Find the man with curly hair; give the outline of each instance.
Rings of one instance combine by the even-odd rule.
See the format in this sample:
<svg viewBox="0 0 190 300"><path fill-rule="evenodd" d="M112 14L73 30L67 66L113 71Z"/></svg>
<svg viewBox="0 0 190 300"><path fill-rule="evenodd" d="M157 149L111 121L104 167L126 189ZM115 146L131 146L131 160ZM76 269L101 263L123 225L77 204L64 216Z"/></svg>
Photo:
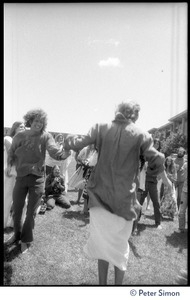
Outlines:
<svg viewBox="0 0 190 300"><path fill-rule="evenodd" d="M6 174L10 176L11 165L15 165L17 173L16 181L13 192L13 209L14 235L5 243L9 245L21 239L21 252L25 253L28 249L33 239L34 215L40 203L41 197L44 191L45 171L45 155L47 150L51 157L57 160L64 160L70 155L70 151L61 150L56 144L51 134L45 131L47 124L47 114L41 109L35 109L27 112L24 117L25 125L28 129L17 134L13 139L12 145L9 151ZM22 227L21 220L22 213L27 193L28 195L28 202L26 216L23 226Z"/></svg>

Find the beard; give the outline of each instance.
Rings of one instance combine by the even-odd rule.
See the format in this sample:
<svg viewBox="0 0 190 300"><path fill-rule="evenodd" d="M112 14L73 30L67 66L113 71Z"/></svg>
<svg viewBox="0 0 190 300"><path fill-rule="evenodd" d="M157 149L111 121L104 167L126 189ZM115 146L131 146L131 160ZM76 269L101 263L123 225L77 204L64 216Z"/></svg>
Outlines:
<svg viewBox="0 0 190 300"><path fill-rule="evenodd" d="M177 157L179 158L183 158L184 156L184 154L178 154Z"/></svg>

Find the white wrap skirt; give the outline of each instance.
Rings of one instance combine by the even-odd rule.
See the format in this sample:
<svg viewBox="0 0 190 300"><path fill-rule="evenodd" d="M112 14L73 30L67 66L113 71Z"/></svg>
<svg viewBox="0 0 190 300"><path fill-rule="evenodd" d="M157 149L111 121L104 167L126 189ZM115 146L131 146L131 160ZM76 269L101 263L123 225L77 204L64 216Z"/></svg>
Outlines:
<svg viewBox="0 0 190 300"><path fill-rule="evenodd" d="M129 221L108 211L101 207L91 207L90 210L90 235L86 245L85 244L84 251L88 257L95 259L101 259L106 261L112 264L117 267L121 270L125 271L127 269L127 265L129 253L129 247L128 240L131 234L133 224L133 220Z"/></svg>

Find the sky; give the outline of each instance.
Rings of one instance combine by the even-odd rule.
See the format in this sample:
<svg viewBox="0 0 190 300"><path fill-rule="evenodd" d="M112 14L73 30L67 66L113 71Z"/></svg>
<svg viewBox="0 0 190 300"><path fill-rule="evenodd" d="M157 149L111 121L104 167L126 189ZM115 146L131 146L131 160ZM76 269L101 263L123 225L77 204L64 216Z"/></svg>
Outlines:
<svg viewBox="0 0 190 300"><path fill-rule="evenodd" d="M187 109L187 3L4 3L4 127L11 127L14 121L22 120L27 111L37 108L42 108L48 114L48 123L47 130L52 131L79 134L85 134L96 123L113 121L116 106L123 101L132 100L140 104L141 109L136 125L147 131L153 128L157 128L168 123L168 119Z"/></svg>

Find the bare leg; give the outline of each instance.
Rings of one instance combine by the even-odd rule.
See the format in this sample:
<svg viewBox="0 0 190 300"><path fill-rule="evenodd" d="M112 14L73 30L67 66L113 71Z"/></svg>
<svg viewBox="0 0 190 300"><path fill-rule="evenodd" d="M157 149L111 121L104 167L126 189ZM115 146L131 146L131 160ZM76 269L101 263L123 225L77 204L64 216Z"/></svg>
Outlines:
<svg viewBox="0 0 190 300"><path fill-rule="evenodd" d="M102 260L98 260L98 267L99 281L99 285L107 285L107 281L108 269L109 263L106 261Z"/></svg>
<svg viewBox="0 0 190 300"><path fill-rule="evenodd" d="M120 269L115 266L114 265L115 273L115 285L122 285L123 279L124 277L125 271L120 270Z"/></svg>

